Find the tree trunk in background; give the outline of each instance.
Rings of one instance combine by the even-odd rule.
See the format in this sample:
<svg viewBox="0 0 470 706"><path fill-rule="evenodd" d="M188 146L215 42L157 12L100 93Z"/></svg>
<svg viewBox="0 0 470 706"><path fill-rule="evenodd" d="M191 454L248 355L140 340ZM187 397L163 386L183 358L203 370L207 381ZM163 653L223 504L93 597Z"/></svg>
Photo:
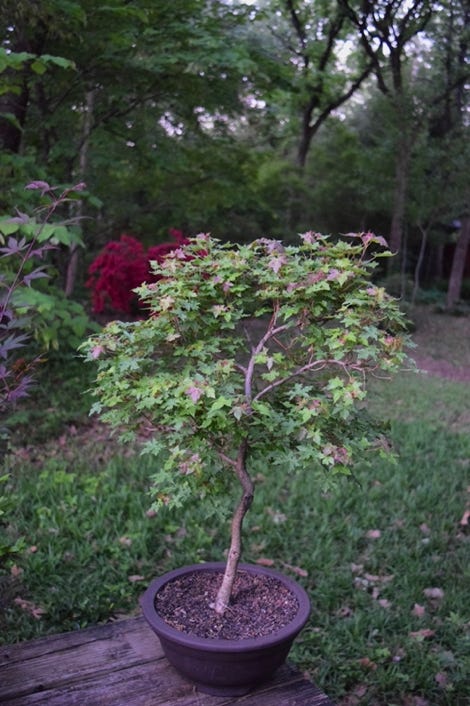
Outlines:
<svg viewBox="0 0 470 706"><path fill-rule="evenodd" d="M446 305L447 309L451 309L460 298L461 290L467 255L470 243L470 216L465 216L462 221L462 225L459 237L455 248L449 280Z"/></svg>
<svg viewBox="0 0 470 706"><path fill-rule="evenodd" d="M406 206L408 183L408 177L410 162L410 141L406 135L400 137L400 142L395 167L395 181L392 218L389 239L389 246L391 251L398 256L390 259L388 263L389 267L389 271L399 271L401 262L402 252L403 228Z"/></svg>
<svg viewBox="0 0 470 706"><path fill-rule="evenodd" d="M79 152L79 162L78 179L75 180L80 182L85 180L88 158L89 139L92 128L93 119L94 97L94 93L91 89L86 95L80 151ZM73 243L70 250L70 256L67 266L64 291L67 297L71 296L75 286L79 255L79 248L77 244ZM75 208L75 218L80 220L83 216L83 201L79 200Z"/></svg>

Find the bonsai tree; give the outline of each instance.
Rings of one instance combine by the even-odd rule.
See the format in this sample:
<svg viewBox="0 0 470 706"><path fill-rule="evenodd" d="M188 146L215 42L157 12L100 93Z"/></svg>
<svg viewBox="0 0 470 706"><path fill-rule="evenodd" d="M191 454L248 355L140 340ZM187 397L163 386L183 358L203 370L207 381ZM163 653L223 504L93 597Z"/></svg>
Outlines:
<svg viewBox="0 0 470 706"><path fill-rule="evenodd" d="M93 411L124 432L124 439L130 439L145 426L144 452L165 458L152 480L156 505L178 505L196 496L203 497L217 489L219 474L236 476L243 492L231 520L231 540L224 575L214 607L219 615L227 608L241 553L241 526L254 497L253 469L281 465L286 473L324 471L325 479L333 482L340 474L350 474L356 458L377 445L378 427L365 415L366 377L396 371L404 362L404 321L396 301L372 283L371 276L386 241L369 233L353 234L337 242L312 231L301 236L300 245L283 247L279 241L261 239L246 245L223 244L208 235L199 235L152 267L157 280L136 289L148 312L148 318L131 323L111 322L101 333L90 338L85 345L88 358L99 362Z"/></svg>

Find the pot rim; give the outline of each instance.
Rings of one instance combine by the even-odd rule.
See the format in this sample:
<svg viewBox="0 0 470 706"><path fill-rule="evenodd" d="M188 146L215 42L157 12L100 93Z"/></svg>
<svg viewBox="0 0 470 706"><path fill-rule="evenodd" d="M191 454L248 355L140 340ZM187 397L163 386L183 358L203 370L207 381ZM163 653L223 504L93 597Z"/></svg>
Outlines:
<svg viewBox="0 0 470 706"><path fill-rule="evenodd" d="M233 652L243 652L276 645L288 639L293 640L307 622L311 609L310 600L304 588L293 579L274 569L253 564L241 563L237 569L269 576L278 580L288 587L297 599L298 605L298 611L294 618L286 625L274 633L259 637L234 640L214 638L205 638L180 631L167 624L158 614L154 605L156 593L168 582L183 575L193 572L202 571L223 571L225 567L225 562L205 562L199 564L187 565L170 571L152 580L148 587L140 599L140 604L145 618L158 635L184 645L195 647L208 652L228 651Z"/></svg>

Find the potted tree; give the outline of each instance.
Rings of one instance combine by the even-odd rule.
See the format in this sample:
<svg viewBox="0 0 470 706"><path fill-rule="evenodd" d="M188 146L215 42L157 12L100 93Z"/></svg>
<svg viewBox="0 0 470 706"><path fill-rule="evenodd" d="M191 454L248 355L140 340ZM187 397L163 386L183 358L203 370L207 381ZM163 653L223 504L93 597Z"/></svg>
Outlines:
<svg viewBox="0 0 470 706"><path fill-rule="evenodd" d="M154 507L175 505L225 489L225 479L237 479L242 493L232 517L230 545L226 561L180 568L153 581L142 598L143 613L160 638L168 658L183 673L209 693L242 693L267 676L284 661L292 642L309 617L309 601L301 585L264 567L240 564L243 520L254 499L254 473L280 464L287 473L322 473L325 483L351 473L354 462L367 451L382 448L377 442L378 426L366 416L365 404L367 376L397 371L405 359L405 323L396 301L371 282L377 258L389 255L384 239L365 232L336 240L311 232L302 235L298 245L284 247L279 241L263 239L244 245L224 244L208 235L199 235L152 267L157 280L136 290L149 313L145 319L129 323L113 321L85 344L87 357L98 362L93 411L122 431L126 441L146 428L142 451L158 458L158 469L153 477ZM269 597L263 606L258 594L245 612L250 616L242 631L236 611L257 588ZM266 617L269 604L273 604L275 616Z"/></svg>

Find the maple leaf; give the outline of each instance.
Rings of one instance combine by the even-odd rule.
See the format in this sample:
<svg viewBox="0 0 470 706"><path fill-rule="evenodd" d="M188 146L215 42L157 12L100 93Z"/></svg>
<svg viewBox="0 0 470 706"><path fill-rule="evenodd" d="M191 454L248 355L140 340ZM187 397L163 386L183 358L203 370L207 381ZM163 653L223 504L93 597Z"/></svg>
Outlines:
<svg viewBox="0 0 470 706"><path fill-rule="evenodd" d="M291 565L283 562L283 566L298 576L303 577L308 577L308 571L300 567Z"/></svg>
<svg viewBox="0 0 470 706"><path fill-rule="evenodd" d="M433 600L442 600L444 596L444 591L440 588L436 587L432 587L430 588L426 588L423 592L426 597Z"/></svg>
<svg viewBox="0 0 470 706"><path fill-rule="evenodd" d="M270 567L271 567L275 564L274 560L268 558L262 557L258 558L255 563L261 566Z"/></svg>
<svg viewBox="0 0 470 706"><path fill-rule="evenodd" d="M425 607L417 603L415 603L411 613L417 617L423 617L426 611Z"/></svg>
<svg viewBox="0 0 470 706"><path fill-rule="evenodd" d="M392 604L388 599L382 599L378 600L378 603L382 608L387 609L391 608Z"/></svg>
<svg viewBox="0 0 470 706"><path fill-rule="evenodd" d="M370 539L377 539L381 537L381 531L377 529L371 529L366 533L366 537Z"/></svg>
<svg viewBox="0 0 470 706"><path fill-rule="evenodd" d="M470 510L466 510L463 515L460 521L460 525L463 526L467 526L469 525L470 517Z"/></svg>
<svg viewBox="0 0 470 706"><path fill-rule="evenodd" d="M435 631L431 629L425 628L420 630L411 632L410 631L409 636L415 639L417 639L421 641L425 639L429 639L435 635Z"/></svg>
<svg viewBox="0 0 470 706"><path fill-rule="evenodd" d="M192 400L195 404L199 400L202 395L202 390L194 386L192 386L186 390L186 394L191 397Z"/></svg>
<svg viewBox="0 0 470 706"><path fill-rule="evenodd" d="M37 620L39 620L46 612L46 610L40 607L35 605L33 602L25 600L19 597L14 599L14 603Z"/></svg>
<svg viewBox="0 0 470 706"><path fill-rule="evenodd" d="M436 682L439 686L443 688L447 686L448 682L448 677L446 673L442 672L438 672L435 676L434 678Z"/></svg>
<svg viewBox="0 0 470 706"><path fill-rule="evenodd" d="M359 659L359 663L363 668L374 671L378 668L378 665L368 657L364 657L364 658Z"/></svg>

